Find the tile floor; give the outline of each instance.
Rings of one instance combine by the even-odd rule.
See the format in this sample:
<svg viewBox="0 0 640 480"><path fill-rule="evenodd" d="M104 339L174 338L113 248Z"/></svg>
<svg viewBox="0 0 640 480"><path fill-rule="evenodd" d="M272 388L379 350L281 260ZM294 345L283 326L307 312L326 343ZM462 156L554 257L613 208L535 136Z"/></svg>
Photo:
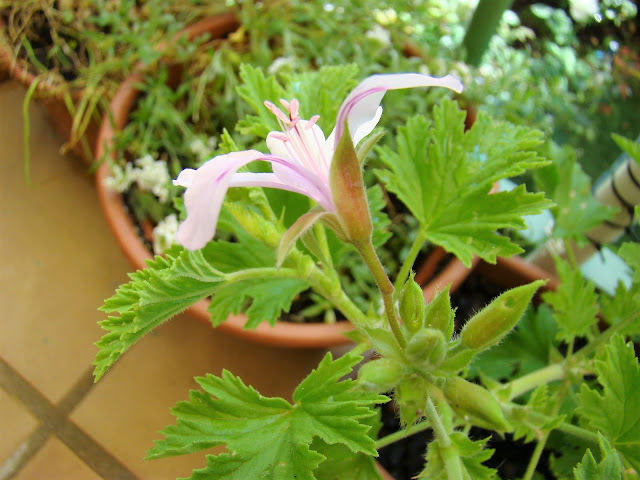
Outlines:
<svg viewBox="0 0 640 480"><path fill-rule="evenodd" d="M174 479L206 464L202 454L151 461L143 459L160 429L174 421L168 409L187 396L188 390L195 387L193 376L228 368L265 394L289 397L296 383L316 365L323 352L286 350L252 344L223 334L185 315L175 318L140 341L97 384L93 383L91 365L102 330L96 324L103 316L97 309L125 278L131 268L119 250L103 218L90 175L83 164L73 156L59 154L60 139L37 104L30 105L30 180L24 180L22 106L25 90L13 82L0 83L0 164L4 173L0 176L0 317L0 480L57 479Z"/></svg>

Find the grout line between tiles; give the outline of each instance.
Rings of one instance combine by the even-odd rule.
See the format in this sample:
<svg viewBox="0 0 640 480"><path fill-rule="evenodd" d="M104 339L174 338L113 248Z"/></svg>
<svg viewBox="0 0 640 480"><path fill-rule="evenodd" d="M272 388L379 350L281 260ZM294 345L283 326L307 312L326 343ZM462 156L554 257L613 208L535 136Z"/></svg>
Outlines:
<svg viewBox="0 0 640 480"><path fill-rule="evenodd" d="M85 463L105 480L137 480L136 476L103 448L91 437L66 417L93 387L93 377L90 369L85 372L57 406L52 404L25 379L0 357L0 387L19 401L42 424L31 436L16 449L7 462L0 465L0 472L4 473L6 467L8 476L0 476L0 480L10 480L44 444L49 434L54 434Z"/></svg>
<svg viewBox="0 0 640 480"><path fill-rule="evenodd" d="M50 429L44 425L40 425L30 436L26 438L0 466L0 480L12 480L19 472L35 455L46 442L50 436Z"/></svg>

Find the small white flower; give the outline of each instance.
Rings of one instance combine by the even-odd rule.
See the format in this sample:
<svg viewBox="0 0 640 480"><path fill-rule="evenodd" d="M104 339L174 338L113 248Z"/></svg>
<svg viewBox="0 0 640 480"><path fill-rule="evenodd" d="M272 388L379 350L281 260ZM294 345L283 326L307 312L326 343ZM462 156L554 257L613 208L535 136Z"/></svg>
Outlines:
<svg viewBox="0 0 640 480"><path fill-rule="evenodd" d="M156 162L151 155L146 155L134 161L137 168L134 170L137 184L143 190L153 192L163 204L166 202L169 196L168 186L171 181L166 162L160 160Z"/></svg>
<svg viewBox="0 0 640 480"><path fill-rule="evenodd" d="M156 254L160 254L173 245L177 243L177 236L178 226L179 226L176 214L171 214L159 222L153 230L153 249Z"/></svg>
<svg viewBox="0 0 640 480"><path fill-rule="evenodd" d="M366 37L373 39L385 46L391 45L391 39L390 32L379 24L375 24L370 30L366 32Z"/></svg>
<svg viewBox="0 0 640 480"><path fill-rule="evenodd" d="M594 18L599 12L599 0L570 0L570 13L576 22L582 23Z"/></svg>
<svg viewBox="0 0 640 480"><path fill-rule="evenodd" d="M110 175L104 179L104 185L110 190L121 193L127 190L131 184L135 182L136 178L132 164L127 163L124 169L116 164L110 166Z"/></svg>
<svg viewBox="0 0 640 480"><path fill-rule="evenodd" d="M287 70L295 68L296 60L294 57L289 56L287 57L280 57L276 58L268 68L268 73L272 75L276 74L283 70Z"/></svg>

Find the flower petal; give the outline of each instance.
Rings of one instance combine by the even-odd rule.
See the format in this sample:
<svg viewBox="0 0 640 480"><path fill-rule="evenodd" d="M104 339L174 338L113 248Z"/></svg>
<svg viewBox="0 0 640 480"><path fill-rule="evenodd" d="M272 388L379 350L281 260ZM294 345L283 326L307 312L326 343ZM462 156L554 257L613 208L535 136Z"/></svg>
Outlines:
<svg viewBox="0 0 640 480"><path fill-rule="evenodd" d="M386 91L406 88L440 86L448 88L459 93L464 89L460 81L449 75L441 78L415 73L406 73L402 74L382 74L370 76L362 81L347 97L340 107L336 120L334 144L337 144L344 130L345 118L348 122L349 129L353 136L354 144L357 135L370 128L369 133L376 126L371 124L378 114L380 103ZM363 127L367 125L366 129L360 131L360 127Z"/></svg>
<svg viewBox="0 0 640 480"><path fill-rule="evenodd" d="M263 153L253 150L247 151L235 152L215 157L204 164L196 170L189 169L181 173L174 183L188 187L184 196L184 201L187 217L178 229L177 238L180 244L189 249L194 250L204 247L215 234L216 227L222 203L232 177L241 166L264 157Z"/></svg>

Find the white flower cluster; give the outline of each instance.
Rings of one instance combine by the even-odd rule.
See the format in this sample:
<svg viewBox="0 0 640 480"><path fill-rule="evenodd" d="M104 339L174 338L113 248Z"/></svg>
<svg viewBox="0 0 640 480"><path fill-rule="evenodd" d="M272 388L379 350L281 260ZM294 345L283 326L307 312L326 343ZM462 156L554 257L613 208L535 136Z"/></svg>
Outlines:
<svg viewBox="0 0 640 480"><path fill-rule="evenodd" d="M151 155L147 155L135 160L134 165L129 163L123 168L118 165L112 165L111 170L111 175L105 179L105 186L110 189L121 193L130 187L133 183L137 183L142 190L151 192L158 198L161 203L166 203L169 198L169 192L168 187L171 181L166 162L160 160L155 161Z"/></svg>
<svg viewBox="0 0 640 480"><path fill-rule="evenodd" d="M177 234L179 223L175 213L169 215L158 223L153 230L153 249L156 254L160 254L171 246L177 243Z"/></svg>
<svg viewBox="0 0 640 480"><path fill-rule="evenodd" d="M197 156L200 161L204 161L209 160L212 156L214 151L217 146L217 138L212 136L208 138L206 142L201 138L197 137L192 140L189 144L189 148L191 152Z"/></svg>

